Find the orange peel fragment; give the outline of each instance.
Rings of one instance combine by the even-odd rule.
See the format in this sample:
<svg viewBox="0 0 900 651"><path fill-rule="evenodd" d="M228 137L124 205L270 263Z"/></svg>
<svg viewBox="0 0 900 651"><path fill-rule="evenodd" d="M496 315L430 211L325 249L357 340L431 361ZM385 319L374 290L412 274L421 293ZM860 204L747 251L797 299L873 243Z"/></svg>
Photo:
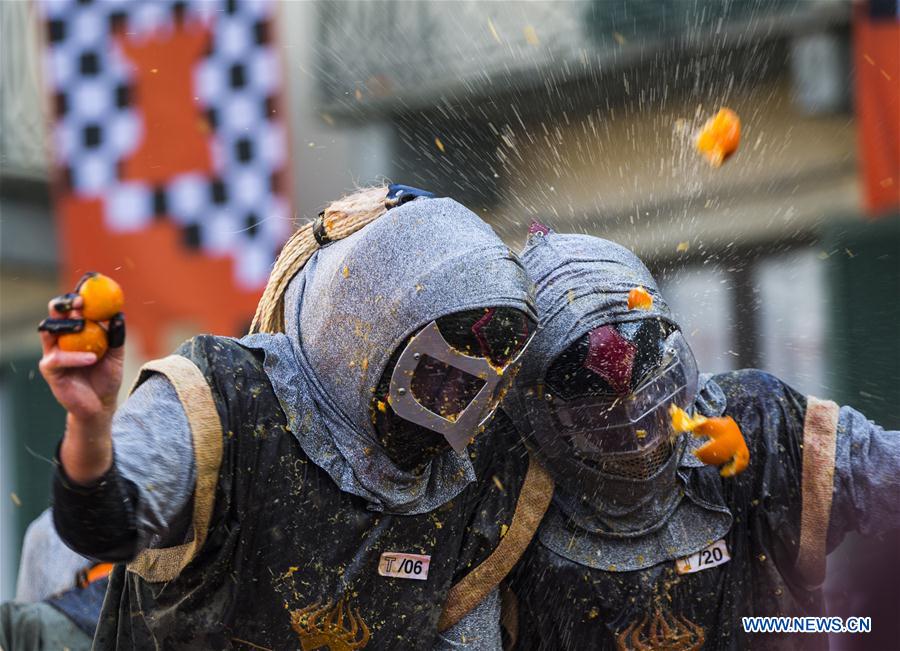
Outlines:
<svg viewBox="0 0 900 651"><path fill-rule="evenodd" d="M749 463L750 455L748 447L738 424L731 416L708 418L701 415L691 416L674 404L669 409L672 425L676 432L690 432L695 436L705 436L710 439L694 452L695 456L707 465L721 466L720 475L724 477L732 477L746 469Z"/></svg>
<svg viewBox="0 0 900 651"><path fill-rule="evenodd" d="M639 286L632 289L629 293L627 301L627 305L628 309L635 309L648 310L652 308L653 302L653 298L644 287Z"/></svg>
<svg viewBox="0 0 900 651"><path fill-rule="evenodd" d="M700 131L695 142L696 148L708 161L713 167L718 167L737 150L740 142L741 123L739 118L735 112L727 108L722 108L715 116L709 119Z"/></svg>

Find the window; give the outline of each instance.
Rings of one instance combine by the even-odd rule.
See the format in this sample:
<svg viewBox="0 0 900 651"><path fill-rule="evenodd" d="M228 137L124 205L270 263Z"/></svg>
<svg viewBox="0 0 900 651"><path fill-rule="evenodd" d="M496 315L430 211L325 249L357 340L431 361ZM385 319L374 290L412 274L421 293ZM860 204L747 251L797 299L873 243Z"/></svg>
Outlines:
<svg viewBox="0 0 900 651"><path fill-rule="evenodd" d="M663 279L662 290L695 353L701 372L717 373L747 367L758 367L775 375L802 393L826 396L834 394L828 383L828 363L825 345L829 292L826 284L825 265L818 248L803 246L779 254L756 257L753 252L742 253L742 259L750 265L737 269L697 264L680 269Z"/></svg>
<svg viewBox="0 0 900 651"><path fill-rule="evenodd" d="M738 361L734 343L734 309L730 279L727 272L717 268L697 265L677 271L664 279L661 289L695 355L701 372L718 373L738 368Z"/></svg>
<svg viewBox="0 0 900 651"><path fill-rule="evenodd" d="M759 261L754 271L754 284L758 289L760 297L757 334L762 368L774 374L802 393L828 397L833 393L827 385L825 350L825 330L828 307L824 263L813 249L801 249L781 255L765 258Z"/></svg>

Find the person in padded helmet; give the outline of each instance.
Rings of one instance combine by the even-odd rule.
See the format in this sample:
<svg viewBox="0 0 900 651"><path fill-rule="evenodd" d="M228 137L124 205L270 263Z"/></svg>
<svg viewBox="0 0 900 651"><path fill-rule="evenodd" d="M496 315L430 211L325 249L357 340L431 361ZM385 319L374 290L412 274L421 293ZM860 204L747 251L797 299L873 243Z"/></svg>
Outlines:
<svg viewBox="0 0 900 651"><path fill-rule="evenodd" d="M54 486L54 517L59 533L74 550L91 557L120 563L112 573L93 648L240 649L357 649L500 648L498 581L524 550L546 505L548 480L502 423L484 432L537 325L529 280L520 263L481 219L458 203L401 185L364 190L331 204L314 223L300 229L283 249L259 306L250 335L240 339L199 335L169 357L146 364L128 400L115 413L115 395L122 377L120 348L98 362L93 355L60 351L52 334L44 332L41 370L68 415Z"/></svg>
<svg viewBox="0 0 900 651"><path fill-rule="evenodd" d="M825 615L821 590L825 557L849 530L871 535L900 526L900 432L885 431L853 409L802 395L773 376L756 369L700 376L692 353L649 271L633 253L611 242L590 236L557 234L536 223L521 258L535 282L541 325L504 408L520 431L525 433L557 484L552 506L511 581L519 612L513 632L517 649L737 649L822 647L824 635L745 634L742 617ZM732 417L743 433L750 453L749 467L734 477L725 477L692 454L704 440L674 431L669 412L671 404L710 418ZM653 299L629 308L629 293L642 286Z"/></svg>

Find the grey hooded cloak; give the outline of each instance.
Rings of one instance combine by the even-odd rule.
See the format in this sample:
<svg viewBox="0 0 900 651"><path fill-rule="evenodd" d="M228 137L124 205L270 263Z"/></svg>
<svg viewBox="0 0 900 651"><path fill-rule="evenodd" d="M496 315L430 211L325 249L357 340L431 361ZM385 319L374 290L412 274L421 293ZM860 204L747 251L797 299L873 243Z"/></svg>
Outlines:
<svg viewBox="0 0 900 651"><path fill-rule="evenodd" d="M160 643L175 648L248 642L276 649L337 634L353 637L354 648L426 648L436 642L436 625L449 588L490 555L512 523L529 458L510 436L489 430L464 454L448 451L414 474L394 467L377 445L369 414L372 392L392 352L413 332L440 316L479 307L508 306L533 315L529 281L517 259L476 215L449 199L420 199L393 209L355 234L320 249L291 283L286 300L286 334L229 339L199 336L177 351L197 368L210 388L223 435L221 462L206 539L178 571L168 572L172 554L187 549L196 532L198 505L210 502L207 449L199 446L173 372L164 365L150 367L114 421L114 463L107 475L91 487L72 486L60 468L54 486L58 530L72 547L95 557L132 561L115 572L95 645L99 648ZM380 575L379 553L414 553L435 558L426 581L397 580ZM488 595L482 621L496 620L496 597ZM348 630L322 632L336 620Z"/></svg>
<svg viewBox="0 0 900 651"><path fill-rule="evenodd" d="M647 481L624 481L570 458L540 453L557 484L554 500L540 530L515 573L512 584L518 599L518 649L670 649L820 648L828 643L822 635L749 634L742 631L742 617L758 615L823 615L824 556L851 530L871 535L900 526L900 432L885 431L851 408L800 395L776 378L754 369L712 376L702 376L694 409L708 416L730 415L738 422L750 449L750 466L736 477L725 479L690 453L702 441L683 441L668 464ZM541 428L540 405L527 412L528 387L543 378L550 363L571 343L595 327L650 317L673 320L651 274L634 254L599 237L533 233L521 258L534 279L542 325L506 406L513 421L542 450L552 450L553 432ZM655 298L650 312L627 310L628 291L640 284ZM716 563L705 563L713 554L711 545L717 542Z"/></svg>

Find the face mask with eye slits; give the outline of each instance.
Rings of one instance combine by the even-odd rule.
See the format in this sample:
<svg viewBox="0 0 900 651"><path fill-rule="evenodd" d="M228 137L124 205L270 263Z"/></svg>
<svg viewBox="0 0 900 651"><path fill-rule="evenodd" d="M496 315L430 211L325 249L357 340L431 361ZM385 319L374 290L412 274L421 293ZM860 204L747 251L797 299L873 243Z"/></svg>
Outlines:
<svg viewBox="0 0 900 651"><path fill-rule="evenodd" d="M488 357L469 355L452 346L443 336L436 322L432 321L410 340L398 360L391 376L388 403L396 416L442 435L454 450L461 452L477 431L489 421L516 374L519 360L532 336L525 333L511 346L513 354L506 354L504 363L498 364Z"/></svg>

